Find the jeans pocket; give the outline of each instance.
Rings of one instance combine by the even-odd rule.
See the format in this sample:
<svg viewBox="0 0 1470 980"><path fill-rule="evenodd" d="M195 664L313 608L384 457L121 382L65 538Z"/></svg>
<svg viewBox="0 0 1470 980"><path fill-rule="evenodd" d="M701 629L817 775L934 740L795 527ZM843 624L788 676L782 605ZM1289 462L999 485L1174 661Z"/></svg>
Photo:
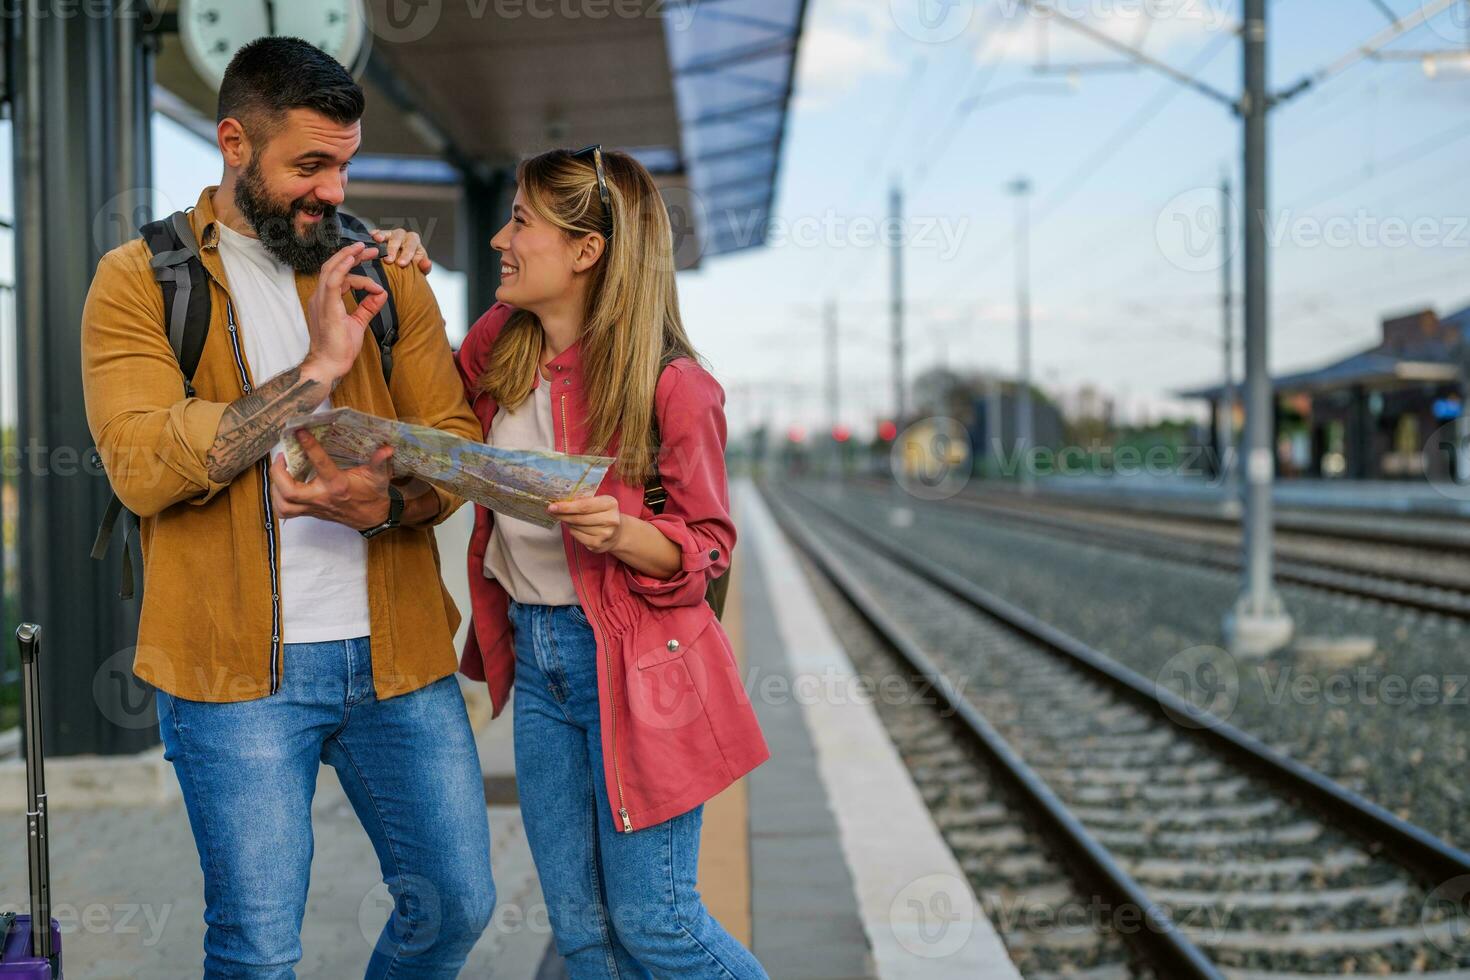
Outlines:
<svg viewBox="0 0 1470 980"><path fill-rule="evenodd" d="M585 611L580 604L573 603L568 606L569 616L576 622L583 626L590 626L590 621Z"/></svg>

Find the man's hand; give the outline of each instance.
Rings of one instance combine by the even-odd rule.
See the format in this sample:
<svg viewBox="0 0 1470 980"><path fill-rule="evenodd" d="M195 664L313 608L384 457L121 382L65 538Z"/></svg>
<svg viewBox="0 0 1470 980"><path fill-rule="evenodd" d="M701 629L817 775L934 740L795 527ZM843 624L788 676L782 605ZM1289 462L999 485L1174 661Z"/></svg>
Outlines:
<svg viewBox="0 0 1470 980"><path fill-rule="evenodd" d="M400 228L389 230L373 230L372 237L383 246L384 263L389 264L396 264L401 267L406 267L415 262L420 271L426 275L432 271L433 264L422 244L421 236L416 232Z"/></svg>
<svg viewBox="0 0 1470 980"><path fill-rule="evenodd" d="M348 373L360 352L365 332L373 319L386 303L387 293L369 278L351 271L357 264L376 257L377 249L354 243L339 251L323 264L317 288L309 300L306 309L310 340L308 353L302 365L302 375L333 384ZM343 297L353 290L364 290L367 294L350 315Z"/></svg>
<svg viewBox="0 0 1470 980"><path fill-rule="evenodd" d="M624 528L623 517L616 498L610 495L600 495L582 499L554 502L548 506L548 512L568 527L574 539L595 553L604 553L616 548Z"/></svg>
<svg viewBox="0 0 1470 980"><path fill-rule="evenodd" d="M391 446L381 446L365 465L340 469L310 432L299 430L294 434L315 469L315 478L307 482L296 481L287 470L284 456L278 456L270 468L271 495L273 506L280 518L310 516L335 522L359 530L375 527L387 520L389 509L388 485L392 476L390 461L393 451Z"/></svg>

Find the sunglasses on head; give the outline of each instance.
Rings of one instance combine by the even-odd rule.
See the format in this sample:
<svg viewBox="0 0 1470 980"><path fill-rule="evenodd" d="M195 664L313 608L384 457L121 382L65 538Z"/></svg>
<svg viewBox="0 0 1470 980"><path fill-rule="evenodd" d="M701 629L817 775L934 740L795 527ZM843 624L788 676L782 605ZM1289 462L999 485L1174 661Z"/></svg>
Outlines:
<svg viewBox="0 0 1470 980"><path fill-rule="evenodd" d="M573 158L589 158L594 162L599 197L601 201L605 216L604 229L605 238L610 239L613 234L613 211L611 197L607 182L602 153L600 144L593 144L571 154Z"/></svg>

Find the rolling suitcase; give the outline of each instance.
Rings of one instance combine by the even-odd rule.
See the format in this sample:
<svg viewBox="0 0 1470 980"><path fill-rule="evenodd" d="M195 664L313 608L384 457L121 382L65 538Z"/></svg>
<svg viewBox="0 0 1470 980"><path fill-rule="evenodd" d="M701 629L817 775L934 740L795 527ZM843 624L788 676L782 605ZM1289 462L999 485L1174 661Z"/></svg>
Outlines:
<svg viewBox="0 0 1470 980"><path fill-rule="evenodd" d="M0 980L62 980L59 925L50 915L48 828L37 663L41 627L26 623L15 630L22 666L24 733L27 777L30 916L6 912L0 919ZM31 925L37 921L49 923L49 928L36 932Z"/></svg>

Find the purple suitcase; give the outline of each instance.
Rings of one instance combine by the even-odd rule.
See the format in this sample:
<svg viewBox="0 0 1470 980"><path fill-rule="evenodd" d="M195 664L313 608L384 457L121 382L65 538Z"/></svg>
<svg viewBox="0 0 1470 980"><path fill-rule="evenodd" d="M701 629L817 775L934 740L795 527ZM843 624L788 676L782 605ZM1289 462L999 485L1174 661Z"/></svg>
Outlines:
<svg viewBox="0 0 1470 980"><path fill-rule="evenodd" d="M44 757L40 719L40 696L36 662L39 650L40 626L26 623L16 629L22 667L25 751L27 772L30 909L32 914L0 917L0 928L5 928L3 944L0 948L0 980L62 980L59 924L50 916L48 823L43 761ZM50 929L33 935L32 918L49 923Z"/></svg>

